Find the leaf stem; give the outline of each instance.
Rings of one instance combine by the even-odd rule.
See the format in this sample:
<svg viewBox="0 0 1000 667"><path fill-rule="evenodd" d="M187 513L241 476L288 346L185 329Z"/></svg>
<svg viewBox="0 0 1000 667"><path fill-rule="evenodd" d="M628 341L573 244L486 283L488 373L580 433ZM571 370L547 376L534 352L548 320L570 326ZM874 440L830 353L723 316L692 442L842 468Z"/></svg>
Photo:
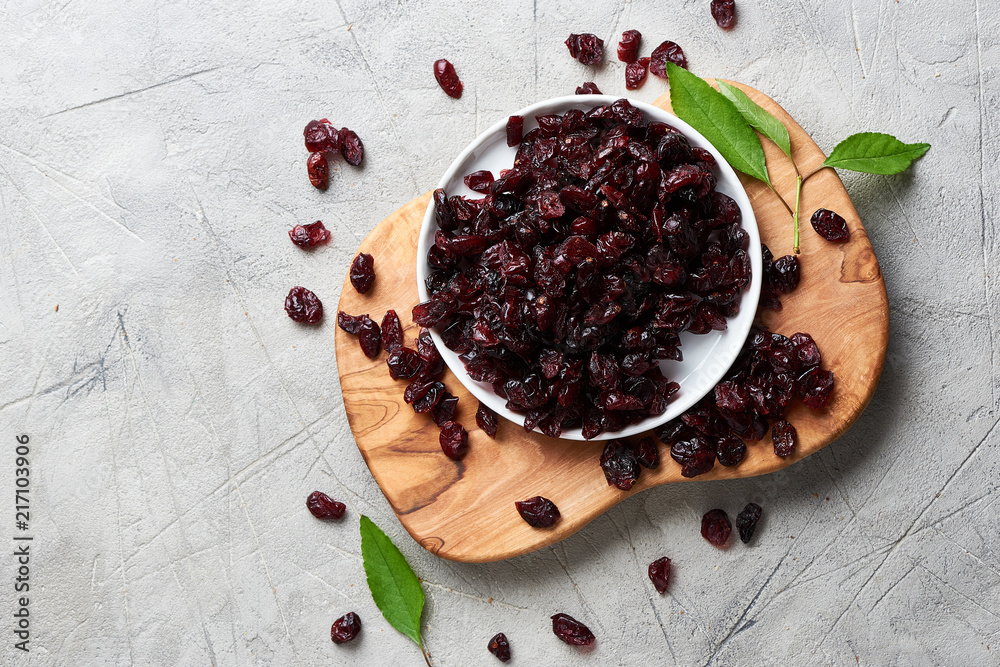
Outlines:
<svg viewBox="0 0 1000 667"><path fill-rule="evenodd" d="M800 200L803 183L805 179L800 175L797 176L796 192L795 209L793 215L793 251L796 255L800 253L799 242L799 220Z"/></svg>
<svg viewBox="0 0 1000 667"><path fill-rule="evenodd" d="M419 643L418 645L424 658L427 667L431 667L431 663L429 659L429 656L424 647L422 643Z"/></svg>
<svg viewBox="0 0 1000 667"><path fill-rule="evenodd" d="M768 187L782 203L790 215L794 215L792 209L784 199L770 183L765 183Z"/></svg>
<svg viewBox="0 0 1000 667"><path fill-rule="evenodd" d="M817 173L822 170L829 166L824 164L819 167L815 169L804 177L802 179L803 183L804 182Z"/></svg>

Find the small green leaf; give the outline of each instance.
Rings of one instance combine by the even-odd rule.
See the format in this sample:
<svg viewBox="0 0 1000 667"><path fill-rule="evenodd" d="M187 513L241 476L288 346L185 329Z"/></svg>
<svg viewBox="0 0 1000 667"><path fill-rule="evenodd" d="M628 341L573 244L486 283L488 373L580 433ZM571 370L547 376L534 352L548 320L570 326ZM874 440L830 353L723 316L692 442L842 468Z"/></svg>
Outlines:
<svg viewBox="0 0 1000 667"><path fill-rule="evenodd" d="M755 129L776 144L787 156L791 158L790 138L787 130L781 121L753 101L740 89L722 80L717 80L721 93L731 101L746 121Z"/></svg>
<svg viewBox="0 0 1000 667"><path fill-rule="evenodd" d="M925 143L905 144L889 134L865 132L851 135L837 145L822 165L866 173L888 175L900 173L909 167L912 162L926 153L931 145Z"/></svg>
<svg viewBox="0 0 1000 667"><path fill-rule="evenodd" d="M770 185L763 149L759 138L737 109L734 104L699 77L671 63L667 63L671 105L675 114L703 135L735 169L760 180Z"/></svg>
<svg viewBox="0 0 1000 667"><path fill-rule="evenodd" d="M422 648L420 622L425 599L420 582L397 547L367 516L361 515L360 522L361 544L364 569L373 599L387 621L396 629L413 640Z"/></svg>

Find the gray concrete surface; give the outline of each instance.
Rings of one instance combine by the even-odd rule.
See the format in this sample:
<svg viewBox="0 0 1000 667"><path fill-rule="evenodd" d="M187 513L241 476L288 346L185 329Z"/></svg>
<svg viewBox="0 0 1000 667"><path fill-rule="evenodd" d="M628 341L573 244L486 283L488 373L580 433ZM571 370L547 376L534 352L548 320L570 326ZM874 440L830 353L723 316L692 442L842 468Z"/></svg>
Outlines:
<svg viewBox="0 0 1000 667"><path fill-rule="evenodd" d="M358 515L368 513L394 538L426 583L426 641L436 665L493 665L485 643L498 630L508 633L517 664L548 665L977 665L1000 664L1000 532L998 528L998 272L1000 8L982 0L946 2L740 0L739 28L726 34L714 26L706 0L651 2L249 2L0 1L0 487L3 552L13 550L14 437L31 436L31 653L13 649L15 558L0 564L0 662L4 665L422 665L417 649L381 619L366 588L359 556ZM330 320L315 330L294 325L282 312L282 296L293 283L309 285L332 309L354 248L378 220L433 185L457 152L489 123L534 100L568 93L591 78L606 92L624 93L622 65L612 58L594 72L569 59L562 41L570 31L596 31L611 47L628 27L644 32L644 54L665 38L682 43L695 73L743 80L773 95L829 150L840 138L862 129L887 131L934 148L910 173L896 177L844 177L881 260L892 305L891 345L880 388L858 424L834 445L788 470L763 478L655 489L625 502L564 543L508 562L470 566L442 561L419 548L400 528L354 446L339 397ZM363 169L337 165L329 192L317 193L305 180L301 128L320 115L357 130L368 149ZM768 511L755 545L717 552L698 535L698 518L712 506L735 512L752 499ZM547 618L559 610L588 622L599 638L595 650L583 653L557 642ZM303 511L303 497L317 487L349 502L349 520L324 526ZM330 247L305 254L287 242L288 227L321 218L334 233ZM434 85L430 62L451 58L466 85L462 100L451 100ZM353 609L366 624L361 640L339 648L327 638L331 620ZM648 561L670 555L676 576L668 596L656 595L644 573ZM667 89L653 78L635 96L650 101Z"/></svg>

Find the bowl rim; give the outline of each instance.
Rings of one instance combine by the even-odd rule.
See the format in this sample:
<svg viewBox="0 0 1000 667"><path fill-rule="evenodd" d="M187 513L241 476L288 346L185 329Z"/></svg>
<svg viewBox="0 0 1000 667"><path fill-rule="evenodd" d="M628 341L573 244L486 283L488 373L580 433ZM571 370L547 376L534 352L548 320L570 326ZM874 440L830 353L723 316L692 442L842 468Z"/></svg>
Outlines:
<svg viewBox="0 0 1000 667"><path fill-rule="evenodd" d="M594 107L625 99L655 120L668 123L683 133L693 146L705 148L715 156L720 183L724 180L732 191L729 195L738 203L742 216L742 226L749 236L748 254L751 260L752 271L751 284L742 294L739 315L728 319L728 324L738 323L737 335L720 352L725 355L722 363L714 365L718 371L709 375L712 379L704 391L675 396L663 414L649 417L619 431L601 434L591 441L598 442L615 438L625 438L646 432L675 418L700 400L723 378L738 356L752 328L760 296L763 263L758 225L748 196L736 172L715 147L694 128L671 112L648 103L626 97L602 94L598 95L571 95L552 98L531 104L512 114L522 116L525 121L525 134L537 115L564 113L573 108ZM430 335L447 365L462 385L475 397L507 420L522 427L526 416L507 409L504 400L483 385L472 381L459 357L444 345L436 327L430 327ZM436 224L434 217L435 207L433 196L428 203L418 236L416 269L417 287L420 304L431 298L424 282L430 271L426 258ZM454 179L468 158L501 133L505 136L507 120L506 116L490 126L462 150L444 173L436 188L443 188ZM580 427L562 432L560 439L586 441ZM730 325L725 332L712 332L708 335L730 334L735 331ZM533 432L543 435L536 428Z"/></svg>

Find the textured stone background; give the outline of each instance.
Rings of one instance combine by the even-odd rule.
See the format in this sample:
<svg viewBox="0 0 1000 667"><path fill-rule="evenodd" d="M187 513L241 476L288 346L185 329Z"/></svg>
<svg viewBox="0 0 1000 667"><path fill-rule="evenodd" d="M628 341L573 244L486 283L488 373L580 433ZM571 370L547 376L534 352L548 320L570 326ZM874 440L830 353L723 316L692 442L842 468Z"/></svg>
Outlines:
<svg viewBox="0 0 1000 667"><path fill-rule="evenodd" d="M715 28L705 0L650 2L239 2L0 1L0 497L7 498L2 534L11 534L14 435L28 432L33 448L32 654L14 654L10 632L11 594L0 595L0 663L7 665L419 665L416 648L382 620L364 583L356 521L365 512L384 526L427 582L426 640L437 665L495 665L484 644L499 629L507 632L518 664L1000 665L1000 533L998 529L998 272L1000 7L984 1L740 1L739 27L730 34ZM661 488L631 498L564 543L508 562L470 566L441 561L420 549L401 529L363 463L345 421L335 369L332 321L314 329L294 325L282 312L282 297L292 284L307 284L332 308L354 248L378 220L432 186L459 150L490 123L533 101L570 92L591 78L606 92L624 93L622 65L613 59L594 71L570 60L562 41L570 31L599 33L612 48L622 30L635 27L645 34L644 54L665 38L682 43L695 73L739 79L775 96L827 150L849 133L867 128L934 144L927 158L899 177L844 176L882 264L892 306L891 344L879 391L856 427L831 447L786 471L762 478ZM368 148L363 169L339 164L327 194L314 191L305 179L301 127L319 115L357 130ZM754 545L718 552L698 535L698 517L716 505L733 513L752 499L768 511ZM573 651L550 635L548 616L561 610L588 622L600 639L592 652ZM304 512L303 498L316 487L348 500L349 520L325 526ZM333 230L332 245L306 254L287 242L287 228L320 218ZM445 55L455 63L466 87L462 100L449 99L434 85L430 62ZM366 624L361 640L342 648L329 643L330 622L355 609ZM674 558L676 578L668 595L656 595L643 570L661 554ZM652 77L635 97L651 101L667 88ZM0 586L9 591L14 561L0 565Z"/></svg>

